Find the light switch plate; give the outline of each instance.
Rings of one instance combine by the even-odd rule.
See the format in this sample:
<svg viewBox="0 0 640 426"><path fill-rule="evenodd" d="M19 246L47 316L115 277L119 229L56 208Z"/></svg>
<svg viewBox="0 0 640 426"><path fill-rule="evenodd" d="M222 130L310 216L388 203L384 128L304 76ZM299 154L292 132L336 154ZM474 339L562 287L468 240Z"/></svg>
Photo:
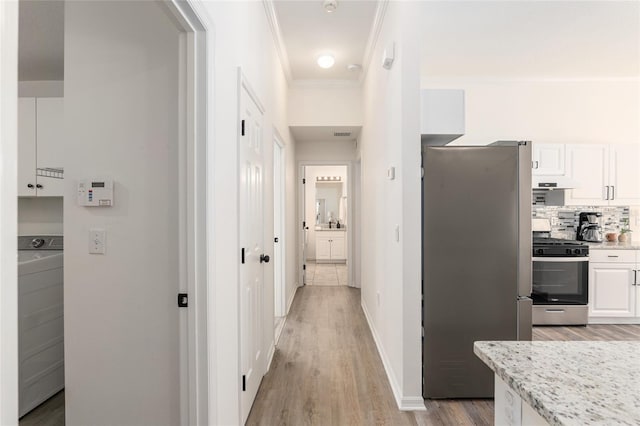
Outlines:
<svg viewBox="0 0 640 426"><path fill-rule="evenodd" d="M89 230L89 245L88 249L90 254L105 254L106 250L106 230L99 228L93 228Z"/></svg>
<svg viewBox="0 0 640 426"><path fill-rule="evenodd" d="M391 166L393 167L388 168L387 171L387 178L390 180L394 180L395 178L395 167Z"/></svg>

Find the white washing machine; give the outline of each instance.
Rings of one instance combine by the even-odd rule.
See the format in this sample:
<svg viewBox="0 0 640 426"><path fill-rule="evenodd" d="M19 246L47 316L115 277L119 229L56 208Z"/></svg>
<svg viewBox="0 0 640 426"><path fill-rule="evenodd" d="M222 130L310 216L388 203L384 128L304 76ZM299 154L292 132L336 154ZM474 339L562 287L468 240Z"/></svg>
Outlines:
<svg viewBox="0 0 640 426"><path fill-rule="evenodd" d="M18 276L19 300L18 308L19 344L19 413L21 417L64 388L64 349L63 266L63 236L20 236L18 240Z"/></svg>

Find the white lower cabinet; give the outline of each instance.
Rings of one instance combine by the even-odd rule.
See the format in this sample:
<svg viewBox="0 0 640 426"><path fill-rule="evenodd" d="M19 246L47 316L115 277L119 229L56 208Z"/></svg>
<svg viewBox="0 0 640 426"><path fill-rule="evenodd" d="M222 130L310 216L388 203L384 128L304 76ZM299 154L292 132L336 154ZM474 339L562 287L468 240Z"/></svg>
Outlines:
<svg viewBox="0 0 640 426"><path fill-rule="evenodd" d="M316 261L322 261L326 262L337 261L346 261L346 244L345 231L320 231L316 233Z"/></svg>
<svg viewBox="0 0 640 426"><path fill-rule="evenodd" d="M589 271L589 322L614 322L618 320L625 322L640 320L640 266L637 260L637 253L633 250L592 250Z"/></svg>
<svg viewBox="0 0 640 426"><path fill-rule="evenodd" d="M550 424L540 416L534 409L521 399L522 398L499 377L495 374L495 392L494 413L495 417L494 424L508 426L538 426Z"/></svg>

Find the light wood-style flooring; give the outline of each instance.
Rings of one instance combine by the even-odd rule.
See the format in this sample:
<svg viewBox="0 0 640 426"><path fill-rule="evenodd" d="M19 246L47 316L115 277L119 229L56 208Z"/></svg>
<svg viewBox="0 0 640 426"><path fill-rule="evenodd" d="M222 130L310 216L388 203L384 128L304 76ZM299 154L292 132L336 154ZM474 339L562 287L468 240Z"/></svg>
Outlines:
<svg viewBox="0 0 640 426"><path fill-rule="evenodd" d="M348 287L306 286L299 289L284 327L270 370L263 380L247 423L251 425L403 425L493 425L493 400L426 400L426 412L402 412L398 410L381 361L360 305L360 290ZM586 327L534 327L534 340L640 340L640 325L590 325ZM20 426L64 426L64 392L61 392L20 420Z"/></svg>

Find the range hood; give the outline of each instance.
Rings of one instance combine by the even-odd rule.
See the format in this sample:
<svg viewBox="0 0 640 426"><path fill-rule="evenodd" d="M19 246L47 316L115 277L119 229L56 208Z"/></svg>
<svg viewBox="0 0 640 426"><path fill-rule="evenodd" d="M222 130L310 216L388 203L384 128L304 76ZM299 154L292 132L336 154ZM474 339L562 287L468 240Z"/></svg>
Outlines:
<svg viewBox="0 0 640 426"><path fill-rule="evenodd" d="M564 176L532 176L532 185L533 189L543 190L566 189L571 189L578 188L580 185L574 180L568 177Z"/></svg>

